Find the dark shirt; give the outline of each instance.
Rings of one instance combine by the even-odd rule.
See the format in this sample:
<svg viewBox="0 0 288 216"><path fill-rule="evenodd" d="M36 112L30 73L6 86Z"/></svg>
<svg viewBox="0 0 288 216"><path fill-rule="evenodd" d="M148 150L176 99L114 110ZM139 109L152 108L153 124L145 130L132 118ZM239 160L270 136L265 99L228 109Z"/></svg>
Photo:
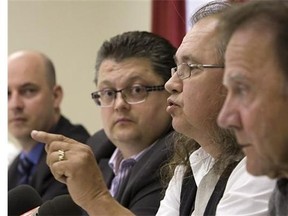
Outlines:
<svg viewBox="0 0 288 216"><path fill-rule="evenodd" d="M49 200L59 195L69 193L66 185L61 183L55 179L46 163L46 153L44 148L40 146L40 144L28 154L33 161L38 163L33 167L32 175L30 176L28 184L32 186L39 194L42 197L43 201ZM80 142L85 143L90 136L87 130L81 125L77 125L73 124L67 119L62 115L56 126L48 132L57 134L61 134L68 137L76 140ZM10 190L17 186L21 177L19 172L17 168L19 163L22 152L14 159L14 160L9 167L8 172L8 190Z"/></svg>
<svg viewBox="0 0 288 216"><path fill-rule="evenodd" d="M129 209L137 216L144 215L155 215L160 205L160 202L163 197L163 193L164 187L161 180L160 173L161 167L169 160L173 153L173 132L171 127L171 130L165 132L155 143L151 148L147 150L133 166L126 177L122 181L114 197L121 205ZM92 136L88 142L94 153L99 164L99 167L102 172L105 181L108 188L110 188L115 175L109 164L109 160L115 148L102 129ZM104 155L107 156L105 159Z"/></svg>
<svg viewBox="0 0 288 216"><path fill-rule="evenodd" d="M288 214L288 179L283 178L278 180L275 188L271 196L269 203L269 215L272 216L287 216Z"/></svg>

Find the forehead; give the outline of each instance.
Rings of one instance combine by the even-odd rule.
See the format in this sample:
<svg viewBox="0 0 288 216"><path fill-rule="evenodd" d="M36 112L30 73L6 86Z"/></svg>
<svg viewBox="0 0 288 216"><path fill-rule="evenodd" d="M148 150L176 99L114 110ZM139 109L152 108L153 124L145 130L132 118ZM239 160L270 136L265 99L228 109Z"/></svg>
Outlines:
<svg viewBox="0 0 288 216"><path fill-rule="evenodd" d="M216 59L214 51L216 47L215 47L217 40L216 28L218 20L215 16L210 16L212 17L207 17L202 19L194 25L184 38L180 46L177 51L176 56L176 60L178 63L183 61L187 61L191 60L198 61L198 63L204 63L200 61L207 61L211 62Z"/></svg>
<svg viewBox="0 0 288 216"><path fill-rule="evenodd" d="M114 61L116 60L110 59L104 60L100 66L99 71L98 81L98 85L105 84L124 84L138 82L153 82L162 81L162 79L159 75L154 72L151 64L149 60L144 58L131 58L118 62Z"/></svg>
<svg viewBox="0 0 288 216"><path fill-rule="evenodd" d="M39 57L35 56L14 56L16 57L9 58L8 61L8 84L17 84L19 85L29 83L33 83L37 84L38 83L42 85L47 81L45 74L44 65L42 61Z"/></svg>
<svg viewBox="0 0 288 216"><path fill-rule="evenodd" d="M225 69L227 75L227 73L231 75L238 73L244 73L248 76L258 76L259 79L265 77L269 73L279 67L277 63L275 52L274 43L274 39L275 35L267 29L263 29L260 31L252 27L245 27L237 30L232 36L228 44L227 49L225 55Z"/></svg>

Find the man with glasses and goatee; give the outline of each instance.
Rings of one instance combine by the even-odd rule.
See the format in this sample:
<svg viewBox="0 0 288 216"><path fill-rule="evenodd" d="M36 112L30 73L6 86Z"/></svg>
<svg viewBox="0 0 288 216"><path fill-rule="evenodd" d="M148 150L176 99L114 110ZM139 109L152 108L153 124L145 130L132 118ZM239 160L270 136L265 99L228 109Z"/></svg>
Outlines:
<svg viewBox="0 0 288 216"><path fill-rule="evenodd" d="M107 188L104 193L108 200L125 207L137 215L155 215L162 197L163 186L160 180L160 167L170 158L172 146L172 137L171 116L166 112L168 93L163 86L171 75L171 68L175 67L174 57L176 50L168 41L154 34L147 32L133 31L118 35L103 43L96 58L96 72L95 77L96 91L91 94L92 98L100 110L104 129L92 136L88 142L93 150L86 145L59 135L36 132L32 133L33 138L46 143L48 153L47 162L55 176L58 180L67 184L70 193L77 204L85 208L91 200L91 195L94 199L99 189ZM105 152L111 143L117 147L110 158L98 160L99 168L96 162L99 151ZM101 204L94 207L101 209ZM96 161L93 153L96 155Z"/></svg>

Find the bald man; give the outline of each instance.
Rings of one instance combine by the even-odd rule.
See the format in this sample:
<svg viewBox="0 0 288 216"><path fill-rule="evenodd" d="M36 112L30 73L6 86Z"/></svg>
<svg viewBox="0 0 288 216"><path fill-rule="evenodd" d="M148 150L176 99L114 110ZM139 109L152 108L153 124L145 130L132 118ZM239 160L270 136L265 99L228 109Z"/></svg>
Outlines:
<svg viewBox="0 0 288 216"><path fill-rule="evenodd" d="M8 174L8 190L9 190L20 184L28 184L35 188L41 196L44 201L52 198L58 195L68 193L66 185L55 180L49 168L46 164L46 154L43 143L39 143L32 139L30 135L31 131L35 129L64 135L85 143L90 133L81 125L74 125L61 114L60 106L63 95L62 87L56 83L56 77L54 65L50 59L42 53L34 51L22 50L11 54L8 58L8 129L10 134L19 142L22 150L9 167Z"/></svg>

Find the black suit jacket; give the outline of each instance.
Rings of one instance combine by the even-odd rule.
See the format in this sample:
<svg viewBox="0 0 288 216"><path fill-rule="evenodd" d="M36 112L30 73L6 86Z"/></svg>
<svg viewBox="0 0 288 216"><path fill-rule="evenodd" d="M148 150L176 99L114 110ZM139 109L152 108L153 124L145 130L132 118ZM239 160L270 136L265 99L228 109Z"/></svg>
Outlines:
<svg viewBox="0 0 288 216"><path fill-rule="evenodd" d="M46 163L46 153L44 149L42 150L40 160L36 167L29 184L36 189L44 201L51 199L58 195L67 194L68 192L66 185L59 182L55 179ZM68 137L84 143L86 142L90 135L84 127L80 125L74 125L67 119L62 116L61 117L57 124L50 132L52 133L61 134ZM8 170L8 190L9 190L17 186L17 182L19 181L19 175L17 170L17 166L19 161L20 153L14 160L11 164Z"/></svg>
<svg viewBox="0 0 288 216"><path fill-rule="evenodd" d="M173 135L172 129L161 137L153 147L147 151L133 167L128 176L120 187L118 192L115 196L115 199L123 206L131 210L135 215L155 215L158 210L162 198L163 187L160 176L160 168L169 160L172 155ZM99 166L103 174L106 183L109 189L111 184L114 174L111 168L109 167L108 162L112 153L112 144L102 129L91 137L88 143L96 154L103 158L98 159ZM108 149L106 153L110 156L104 159L102 154L105 154L105 149Z"/></svg>

